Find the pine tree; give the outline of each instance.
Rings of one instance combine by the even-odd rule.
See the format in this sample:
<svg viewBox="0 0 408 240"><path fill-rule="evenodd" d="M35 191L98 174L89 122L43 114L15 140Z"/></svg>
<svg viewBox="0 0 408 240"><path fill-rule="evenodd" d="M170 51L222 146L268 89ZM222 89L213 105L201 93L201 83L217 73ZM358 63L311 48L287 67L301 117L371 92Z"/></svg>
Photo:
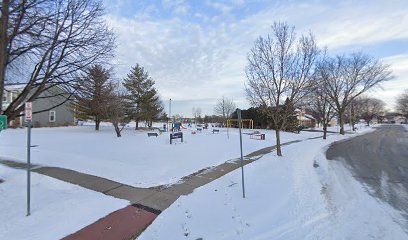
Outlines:
<svg viewBox="0 0 408 240"><path fill-rule="evenodd" d="M99 130L100 122L106 119L109 110L107 106L109 102L110 97L113 91L113 87L110 80L110 75L108 70L99 65L94 65L87 70L87 74L83 77L86 81L81 81L82 83L78 88L76 96L76 100L74 104L74 109L76 117L82 119L91 119L95 121L95 130Z"/></svg>
<svg viewBox="0 0 408 240"><path fill-rule="evenodd" d="M294 106L293 105L287 97L283 106L284 111L288 113L287 115L286 122L284 130L290 132L298 132L299 130L299 121L297 118Z"/></svg>
<svg viewBox="0 0 408 240"><path fill-rule="evenodd" d="M159 117L163 110L162 104L158 95L157 91L154 87L155 82L153 80L149 75L147 71L145 71L143 67L136 63L136 67L132 67L131 71L123 81L123 85L126 89L127 93L125 97L128 111L127 116L132 119L136 122L136 129L138 129L140 120L145 120L150 128L153 120L159 118Z"/></svg>

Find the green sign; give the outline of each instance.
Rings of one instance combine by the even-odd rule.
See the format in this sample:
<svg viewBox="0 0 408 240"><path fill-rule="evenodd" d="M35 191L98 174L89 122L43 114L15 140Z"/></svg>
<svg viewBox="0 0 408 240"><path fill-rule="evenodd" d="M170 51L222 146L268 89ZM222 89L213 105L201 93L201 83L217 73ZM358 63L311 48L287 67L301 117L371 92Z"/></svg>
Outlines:
<svg viewBox="0 0 408 240"><path fill-rule="evenodd" d="M7 128L7 116L5 115L0 115L0 131Z"/></svg>

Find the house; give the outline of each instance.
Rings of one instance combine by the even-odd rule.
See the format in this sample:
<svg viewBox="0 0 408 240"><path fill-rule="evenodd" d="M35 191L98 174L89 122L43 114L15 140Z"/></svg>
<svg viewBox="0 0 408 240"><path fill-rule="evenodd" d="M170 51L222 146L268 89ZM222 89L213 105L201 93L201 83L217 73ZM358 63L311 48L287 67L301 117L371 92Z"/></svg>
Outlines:
<svg viewBox="0 0 408 240"><path fill-rule="evenodd" d="M48 89L40 94L33 103L33 115L32 119L33 127L48 127L67 126L74 125L75 121L74 112L71 108L71 101L64 102L69 95L62 89L58 86L53 86ZM6 109L13 100L23 91L25 84L13 84L9 85L5 85L3 100L3 109ZM22 126L25 121L23 116L10 122L10 126L15 127Z"/></svg>
<svg viewBox="0 0 408 240"><path fill-rule="evenodd" d="M399 123L407 123L408 118L407 120L405 117L398 113L393 112L389 112L391 113L388 113L384 116L381 117L382 123L392 123L390 124Z"/></svg>
<svg viewBox="0 0 408 240"><path fill-rule="evenodd" d="M303 126L308 128L312 128L316 127L316 120L312 115L308 114L307 113L305 109L295 109L295 112L300 126Z"/></svg>
<svg viewBox="0 0 408 240"><path fill-rule="evenodd" d="M6 85L3 94L2 109L6 109L13 100L15 100L20 93L21 91L21 86L17 85Z"/></svg>

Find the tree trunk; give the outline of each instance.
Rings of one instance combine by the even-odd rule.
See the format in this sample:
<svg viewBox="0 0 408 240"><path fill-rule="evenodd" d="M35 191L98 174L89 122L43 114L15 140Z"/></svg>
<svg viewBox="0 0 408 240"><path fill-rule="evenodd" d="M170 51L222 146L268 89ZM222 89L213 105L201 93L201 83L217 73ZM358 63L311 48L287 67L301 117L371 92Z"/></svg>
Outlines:
<svg viewBox="0 0 408 240"><path fill-rule="evenodd" d="M339 115L339 120L340 130L340 134L344 135L345 134L344 127L344 120L342 115L344 114L342 113L340 114Z"/></svg>
<svg viewBox="0 0 408 240"><path fill-rule="evenodd" d="M275 131L276 135L276 146L277 154L278 156L282 156L281 148L280 139L280 130L276 129Z"/></svg>
<svg viewBox="0 0 408 240"><path fill-rule="evenodd" d="M139 128L139 119L137 118L135 119L136 127L135 125L135 130L138 130Z"/></svg>
<svg viewBox="0 0 408 240"><path fill-rule="evenodd" d="M9 125L9 123L13 120L15 120L17 114L16 114L13 112L10 113L5 115L7 115L7 125Z"/></svg>
<svg viewBox="0 0 408 240"><path fill-rule="evenodd" d="M100 127L100 122L102 121L98 118L96 118L95 121L95 130L98 131L99 131Z"/></svg>
<svg viewBox="0 0 408 240"><path fill-rule="evenodd" d="M326 139L327 137L327 128L328 124L325 122L323 122L323 139Z"/></svg>
<svg viewBox="0 0 408 240"><path fill-rule="evenodd" d="M112 123L114 127L117 137L121 137L121 131L119 127L118 123Z"/></svg>
<svg viewBox="0 0 408 240"><path fill-rule="evenodd" d="M368 127L369 125L370 127L370 121L366 121Z"/></svg>
<svg viewBox="0 0 408 240"><path fill-rule="evenodd" d="M9 10L10 0L3 0L2 3L1 15L0 20L0 114L4 113L3 112L2 106L4 90L4 89L6 66L7 56L6 58L8 40L7 39L7 30L8 26Z"/></svg>

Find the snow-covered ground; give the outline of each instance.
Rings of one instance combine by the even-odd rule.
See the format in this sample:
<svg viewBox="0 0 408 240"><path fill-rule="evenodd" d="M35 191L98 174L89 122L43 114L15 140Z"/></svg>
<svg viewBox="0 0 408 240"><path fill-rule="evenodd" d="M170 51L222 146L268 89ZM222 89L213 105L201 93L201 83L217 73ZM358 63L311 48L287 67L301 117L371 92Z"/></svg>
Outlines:
<svg viewBox="0 0 408 240"><path fill-rule="evenodd" d="M241 174L239 170L232 172L217 180L196 190L190 195L181 197L169 208L162 213L154 222L138 239L244 239L260 240L266 239L408 239L406 223L401 215L391 207L370 196L362 185L354 179L341 163L334 161L327 161L324 153L330 143L336 140L342 140L351 136L332 136L326 141L319 139L293 144L284 148L284 156L279 158L272 153L245 167L246 198L242 199ZM314 162L319 164L318 168L313 167Z"/></svg>
<svg viewBox="0 0 408 240"><path fill-rule="evenodd" d="M38 174L32 172L31 205L31 215L26 218L26 171L13 169L0 165L0 176L4 181L0 186L0 239L5 240L11 239L26 240L51 240L60 239L65 236L75 232L114 211L127 205L127 201L117 199L70 184L48 177Z"/></svg>
<svg viewBox="0 0 408 240"><path fill-rule="evenodd" d="M169 133L162 134L157 137L148 137L145 131L136 131L131 128L125 128L121 138L117 138L109 124L104 124L99 132L94 131L93 126L88 126L53 128L36 128L32 130L32 144L39 146L32 149L32 162L36 164L62 167L94 175L103 177L123 183L139 187L147 187L173 183L177 182L183 177L202 169L220 164L228 160L239 157L239 137L237 129L230 129L228 139L226 129L220 129L220 133L212 134L211 129L196 134L192 134L193 129L183 129L184 137L184 143L175 140L176 144L169 145ZM0 158L22 161L26 160L26 129L9 129L0 133ZM244 154L275 144L275 131L259 130L267 135L265 141L250 139L249 135L243 135L243 142ZM323 135L318 132L302 132L298 134L282 132L281 141L284 142ZM249 132L248 128L243 132Z"/></svg>

